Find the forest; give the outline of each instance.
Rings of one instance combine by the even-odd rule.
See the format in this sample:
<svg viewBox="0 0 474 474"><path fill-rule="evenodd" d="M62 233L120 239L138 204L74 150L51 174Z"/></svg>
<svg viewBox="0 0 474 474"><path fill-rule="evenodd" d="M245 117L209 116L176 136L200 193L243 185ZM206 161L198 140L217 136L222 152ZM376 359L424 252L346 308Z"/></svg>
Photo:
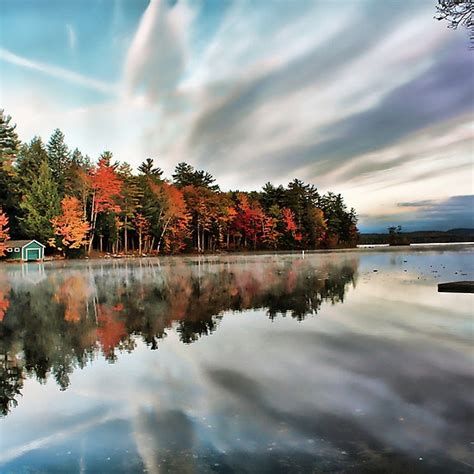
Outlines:
<svg viewBox="0 0 474 474"><path fill-rule="evenodd" d="M39 136L26 143L21 143L11 117L0 110L0 256L5 253L5 243L10 239L35 239L47 246L49 252L71 257L98 253L151 255L164 253L263 250L290 250L347 247L355 246L358 238L356 210L347 207L342 196L331 192L320 194L314 185L295 179L285 187L266 183L259 192L222 191L211 174L183 162L178 163L171 178L166 178L153 159L147 158L134 170L130 164L116 161L110 151L104 151L95 161L76 148L70 149L62 132L57 128L46 144Z"/></svg>

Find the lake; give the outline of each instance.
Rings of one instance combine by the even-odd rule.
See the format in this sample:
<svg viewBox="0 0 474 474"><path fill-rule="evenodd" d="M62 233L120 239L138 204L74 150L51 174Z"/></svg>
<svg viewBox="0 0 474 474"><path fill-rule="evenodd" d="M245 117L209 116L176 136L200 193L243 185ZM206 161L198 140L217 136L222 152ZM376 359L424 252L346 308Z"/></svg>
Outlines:
<svg viewBox="0 0 474 474"><path fill-rule="evenodd" d="M305 254L279 254L62 262L0 266L1 402L0 437L0 472L107 472L240 473L337 472L410 472L469 473L473 472L474 426L473 295L437 293L437 282L474 279L474 249L471 245L453 248L379 249Z"/></svg>

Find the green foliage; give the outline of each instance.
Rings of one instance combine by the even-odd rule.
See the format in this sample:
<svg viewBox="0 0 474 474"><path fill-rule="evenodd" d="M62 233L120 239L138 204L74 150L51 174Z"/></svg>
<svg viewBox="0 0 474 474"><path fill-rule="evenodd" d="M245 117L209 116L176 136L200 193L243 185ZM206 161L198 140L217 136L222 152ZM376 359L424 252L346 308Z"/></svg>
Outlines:
<svg viewBox="0 0 474 474"><path fill-rule="evenodd" d="M57 184L58 190L61 195L64 194L65 188L67 170L71 163L71 156L68 148L64 141L65 139L64 134L58 129L56 129L50 139L47 146L48 156L52 177Z"/></svg>
<svg viewBox="0 0 474 474"><path fill-rule="evenodd" d="M15 159L17 154L20 143L16 130L16 125L11 124L11 117L5 114L4 110L0 108L0 166L11 165Z"/></svg>
<svg viewBox="0 0 474 474"><path fill-rule="evenodd" d="M60 213L60 198L58 192L57 185L53 179L52 174L46 162L41 164L37 178L32 184L31 187L23 197L20 206L23 212L23 217L20 218L20 226L23 235L45 243L54 236L51 219Z"/></svg>
<svg viewBox="0 0 474 474"><path fill-rule="evenodd" d="M79 201L81 210L90 227L88 252L95 248L116 253L138 250L148 253L186 249L200 252L238 249L311 249L355 245L358 239L356 214L353 209L349 210L340 194L328 193L321 197L314 185L295 179L285 187L267 182L260 191L242 192L221 192L212 175L183 161L176 166L172 182L163 178L163 172L149 157L140 165L136 174L129 164L114 162L111 151L102 152L96 165L76 148L71 152L60 129L56 129L46 147L39 136L20 146L10 118L0 111L0 141L2 162L0 168L0 205L8 215L11 234L13 238L35 238L45 244L53 234L50 220L60 212L60 202L63 197L76 197Z"/></svg>
<svg viewBox="0 0 474 474"><path fill-rule="evenodd" d="M16 130L16 125L11 123L11 117L5 114L3 109L0 109L0 205L9 217L11 234L15 237L18 232L18 223L19 207L18 205L20 193L18 175L14 166L20 146L20 142Z"/></svg>
<svg viewBox="0 0 474 474"><path fill-rule="evenodd" d="M219 186L215 182L215 178L209 173L202 170L195 170L194 167L184 162L180 162L175 168L175 172L172 176L175 184L179 189L188 186L192 186L206 188L215 191L219 191Z"/></svg>
<svg viewBox="0 0 474 474"><path fill-rule="evenodd" d="M29 144L24 144L21 146L17 161L17 167L19 179L23 190L30 189L32 185L37 179L41 167L44 163L48 164L49 157L46 149L40 137L34 137Z"/></svg>
<svg viewBox="0 0 474 474"><path fill-rule="evenodd" d="M138 167L138 171L140 175L143 175L149 177L153 177L160 180L163 172L159 167L155 167L153 159L149 158L148 158Z"/></svg>

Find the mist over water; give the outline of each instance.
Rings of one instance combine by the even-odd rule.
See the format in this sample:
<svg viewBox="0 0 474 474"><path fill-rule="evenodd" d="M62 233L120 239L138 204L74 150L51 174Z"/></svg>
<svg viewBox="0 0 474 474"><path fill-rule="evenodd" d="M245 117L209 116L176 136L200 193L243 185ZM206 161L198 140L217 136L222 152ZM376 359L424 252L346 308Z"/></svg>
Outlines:
<svg viewBox="0 0 474 474"><path fill-rule="evenodd" d="M72 262L37 265L5 265L0 268L0 331L1 371L0 470L7 473L28 470L74 472L274 472L472 472L473 427L473 295L437 294L437 282L473 278L473 249L453 250L360 251L304 255L256 255L166 258L143 260Z"/></svg>

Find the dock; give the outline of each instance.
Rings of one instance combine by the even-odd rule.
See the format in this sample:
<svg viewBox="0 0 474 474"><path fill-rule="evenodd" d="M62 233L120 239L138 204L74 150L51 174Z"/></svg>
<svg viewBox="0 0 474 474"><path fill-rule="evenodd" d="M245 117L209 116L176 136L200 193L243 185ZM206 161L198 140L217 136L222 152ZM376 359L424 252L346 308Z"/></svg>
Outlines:
<svg viewBox="0 0 474 474"><path fill-rule="evenodd" d="M474 281L459 281L455 282L451 282L443 283L438 284L438 292L462 293L474 293Z"/></svg>

